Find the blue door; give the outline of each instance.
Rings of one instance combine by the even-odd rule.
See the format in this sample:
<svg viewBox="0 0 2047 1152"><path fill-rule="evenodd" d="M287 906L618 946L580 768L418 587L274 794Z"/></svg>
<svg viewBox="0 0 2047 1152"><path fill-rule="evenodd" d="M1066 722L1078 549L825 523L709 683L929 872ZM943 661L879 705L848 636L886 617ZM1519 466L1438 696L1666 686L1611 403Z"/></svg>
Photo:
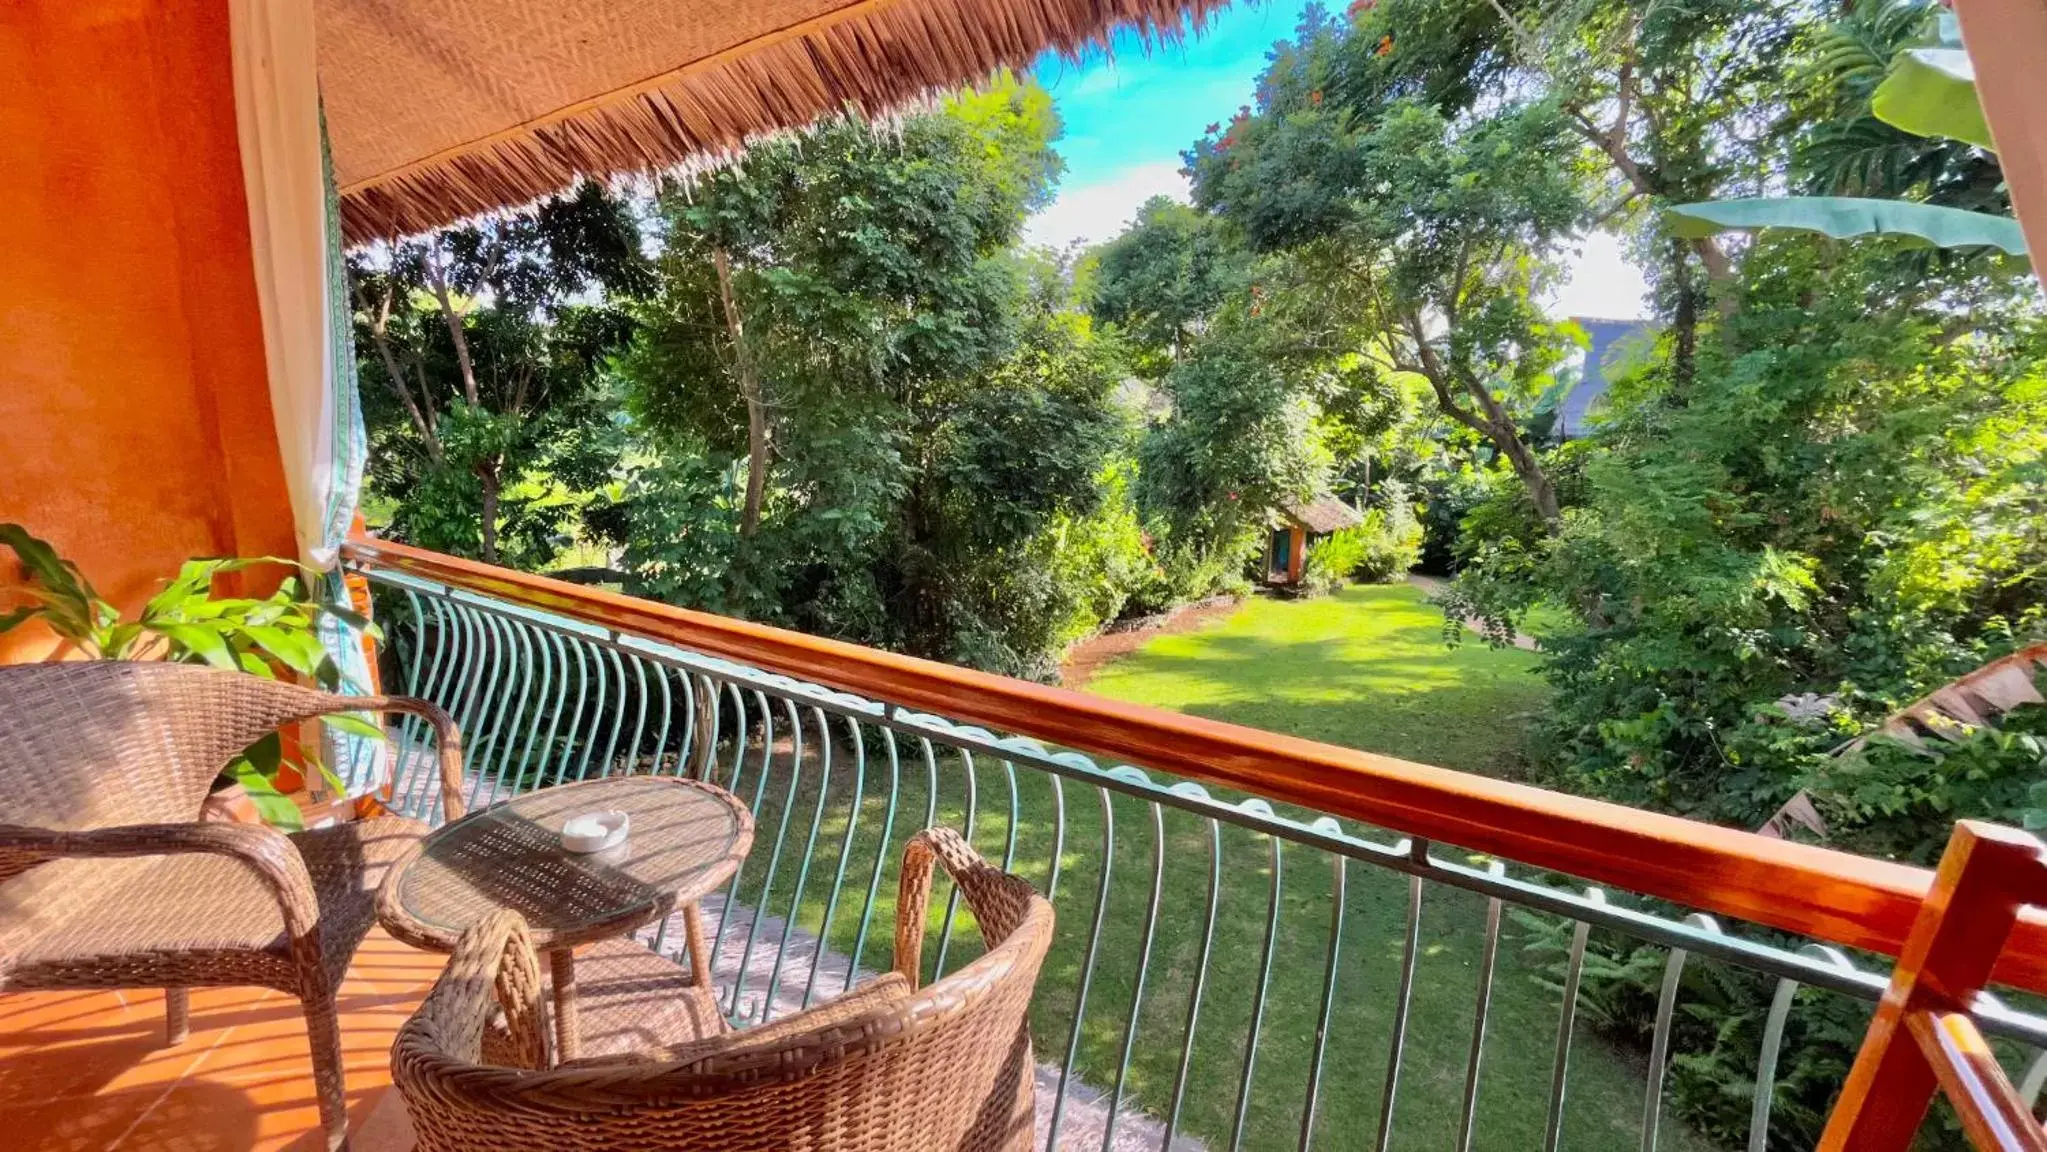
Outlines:
<svg viewBox="0 0 2047 1152"><path fill-rule="evenodd" d="M1291 532L1289 528L1282 527L1273 530L1271 538L1271 555L1269 568L1272 575L1283 580L1290 572Z"/></svg>

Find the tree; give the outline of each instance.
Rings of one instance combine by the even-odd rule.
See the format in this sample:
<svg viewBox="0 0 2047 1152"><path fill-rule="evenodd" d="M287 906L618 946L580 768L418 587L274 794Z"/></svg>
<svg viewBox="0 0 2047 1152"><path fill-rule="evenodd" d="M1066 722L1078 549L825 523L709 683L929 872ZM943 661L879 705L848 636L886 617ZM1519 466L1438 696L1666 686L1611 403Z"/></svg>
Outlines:
<svg viewBox="0 0 2047 1152"><path fill-rule="evenodd" d="M717 606L911 651L1009 668L1038 668L1047 639L1039 627L995 622L986 561L1027 545L1052 517L1090 513L1116 423L1110 398L1121 371L1114 344L1100 342L1068 297L1067 270L1011 252L1027 212L1046 196L1059 164L1049 146L1059 127L1044 90L1007 77L886 131L844 120L755 149L744 166L667 193L660 204L662 287L640 311L643 328L623 366L636 419L666 462L664 493L696 502L691 513L664 512L668 523L704 523L720 515L705 478L733 459L746 477ZM701 572L705 566L677 554L658 562L665 573ZM673 455L703 451L713 468L678 467ZM690 534L706 544L725 538L708 530Z"/></svg>
<svg viewBox="0 0 2047 1152"><path fill-rule="evenodd" d="M1353 99L1334 100L1314 78L1339 72L1376 25L1367 20L1351 32L1337 32L1311 15L1296 44L1278 50L1259 89L1259 104L1202 138L1188 154L1197 204L1226 220L1257 250L1289 252L1344 289L1330 297L1362 353L1382 371L1411 373L1427 382L1440 412L1490 443L1511 464L1542 521L1554 528L1561 514L1556 489L1514 411L1546 387L1569 342L1569 332L1545 321L1533 299L1555 271L1560 245L1586 219L1585 175L1570 163L1568 115L1551 101L1509 101L1453 119L1424 100L1401 94L1379 104L1365 101L1398 89L1352 87Z"/></svg>
<svg viewBox="0 0 2047 1152"><path fill-rule="evenodd" d="M356 329L372 443L371 476L377 489L397 502L396 530L422 544L484 559L534 563L549 557L576 501L563 502L558 488L586 494L601 484L616 457L603 383L603 363L629 339L633 322L617 302L651 286L636 224L625 207L593 185L520 216L474 225L392 245L350 261Z"/></svg>
<svg viewBox="0 0 2047 1152"><path fill-rule="evenodd" d="M1198 338L1227 294L1247 280L1249 257L1224 237L1215 218L1168 198L1155 196L1143 205L1132 225L1089 255L1095 263L1089 309L1097 319L1117 325L1137 354L1135 365L1142 376L1156 380L1182 359L1190 343Z"/></svg>

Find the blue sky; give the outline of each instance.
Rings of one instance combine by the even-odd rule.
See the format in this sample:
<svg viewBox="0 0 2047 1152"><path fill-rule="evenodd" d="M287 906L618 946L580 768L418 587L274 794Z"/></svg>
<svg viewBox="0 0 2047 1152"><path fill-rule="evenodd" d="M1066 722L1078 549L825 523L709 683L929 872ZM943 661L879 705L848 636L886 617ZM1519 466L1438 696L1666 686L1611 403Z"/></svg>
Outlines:
<svg viewBox="0 0 2047 1152"><path fill-rule="evenodd" d="M1270 46L1290 37L1309 0L1271 0L1260 5L1241 0L1212 18L1203 36L1147 49L1133 33L1118 34L1110 54L1092 53L1077 65L1048 54L1034 69L1037 79L1052 93L1064 122L1064 136L1056 146L1068 165L1055 201L1029 221L1027 236L1032 242L1062 247L1074 242L1097 243L1117 235L1146 199L1161 194L1187 200L1186 179L1179 174L1180 154L1211 123L1225 120L1242 104L1248 103ZM1616 238L1595 233L1572 262L1570 280L1551 303L1560 314L1628 318L1642 315L1643 280L1623 257Z"/></svg>

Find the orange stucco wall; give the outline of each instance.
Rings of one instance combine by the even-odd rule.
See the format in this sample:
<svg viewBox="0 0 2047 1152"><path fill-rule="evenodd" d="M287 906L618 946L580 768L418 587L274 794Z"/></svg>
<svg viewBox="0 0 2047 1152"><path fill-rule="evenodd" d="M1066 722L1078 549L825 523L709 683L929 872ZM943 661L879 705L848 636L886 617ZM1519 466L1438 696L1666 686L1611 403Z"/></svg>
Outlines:
<svg viewBox="0 0 2047 1152"><path fill-rule="evenodd" d="M131 608L189 556L294 553L290 514L269 402L236 134L226 0L55 0L0 5L0 521L19 521L75 561L108 599ZM26 630L0 637L0 660L39 657L51 642ZM0 556L0 581L15 576L11 556Z"/></svg>

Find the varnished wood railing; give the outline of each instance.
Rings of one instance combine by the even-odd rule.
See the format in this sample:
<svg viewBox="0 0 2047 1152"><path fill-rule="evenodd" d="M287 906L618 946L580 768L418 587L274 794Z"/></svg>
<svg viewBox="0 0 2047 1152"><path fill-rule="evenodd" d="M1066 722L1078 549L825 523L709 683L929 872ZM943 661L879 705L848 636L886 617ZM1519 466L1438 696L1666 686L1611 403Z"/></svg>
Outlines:
<svg viewBox="0 0 2047 1152"><path fill-rule="evenodd" d="M353 564L390 570L748 664L887 702L1118 759L1650 896L1893 957L1900 955L1934 879L1931 871L1105 698L643 600L393 543L359 538L344 551ZM1997 982L2047 993L2047 918L2031 908L2023 914L1993 972Z"/></svg>

